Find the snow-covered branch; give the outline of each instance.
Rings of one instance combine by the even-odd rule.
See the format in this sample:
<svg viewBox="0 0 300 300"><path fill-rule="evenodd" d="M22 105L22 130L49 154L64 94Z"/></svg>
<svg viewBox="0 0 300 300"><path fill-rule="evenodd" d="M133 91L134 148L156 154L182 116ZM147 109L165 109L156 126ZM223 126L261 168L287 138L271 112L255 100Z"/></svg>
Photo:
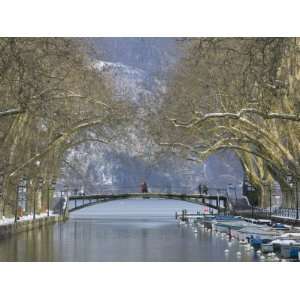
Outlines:
<svg viewBox="0 0 300 300"><path fill-rule="evenodd" d="M205 121L209 119L220 118L239 119L243 116L249 114L254 114L258 115L264 119L268 120L269 119L276 119L292 121L299 122L300 120L300 115L298 114L290 114L279 112L263 112L254 108L245 108L238 111L240 112L234 113L229 112L219 113L211 113L203 115L203 114L199 112L195 112L196 115L201 116L200 118L197 118L197 123Z"/></svg>
<svg viewBox="0 0 300 300"><path fill-rule="evenodd" d="M65 142L71 135L83 129L91 127L99 124L104 121L102 117L100 118L95 118L90 120L86 120L80 123L61 134L54 139L44 150L39 153L38 153L26 161L21 165L10 173L9 175L10 177L14 176L17 172L23 169L29 165L35 162L43 157L53 149L58 146Z"/></svg>
<svg viewBox="0 0 300 300"><path fill-rule="evenodd" d="M255 114L261 117L266 120L275 119L283 120L287 121L300 122L300 114L292 114L273 112L263 112L253 108L245 108L236 113L226 112L221 112L204 114L196 111L195 114L197 117L188 122L179 122L175 119L168 118L176 127L180 127L191 128L205 122L205 121L215 119L230 119L237 120L242 119L243 116L249 114Z"/></svg>
<svg viewBox="0 0 300 300"><path fill-rule="evenodd" d="M0 111L0 118L3 117L14 115L22 113L22 110L20 109L9 109L5 111Z"/></svg>
<svg viewBox="0 0 300 300"><path fill-rule="evenodd" d="M175 147L180 147L188 150L192 153L198 153L193 146L188 145L181 143L177 142L171 143L162 142L164 143L160 143L158 144L162 146Z"/></svg>

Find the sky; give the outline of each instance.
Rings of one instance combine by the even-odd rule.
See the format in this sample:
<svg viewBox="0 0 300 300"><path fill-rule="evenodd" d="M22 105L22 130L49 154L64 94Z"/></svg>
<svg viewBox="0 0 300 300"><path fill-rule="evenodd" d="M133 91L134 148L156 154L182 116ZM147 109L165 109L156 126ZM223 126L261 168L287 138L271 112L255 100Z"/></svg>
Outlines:
<svg viewBox="0 0 300 300"><path fill-rule="evenodd" d="M142 69L147 72L157 74L163 74L167 70L168 66L175 64L179 57L180 51L178 45L179 41L175 38L153 38L131 37L130 38L124 37L118 38L90 38L90 40L100 53L100 57L103 57L105 60L113 62L120 62L129 66Z"/></svg>

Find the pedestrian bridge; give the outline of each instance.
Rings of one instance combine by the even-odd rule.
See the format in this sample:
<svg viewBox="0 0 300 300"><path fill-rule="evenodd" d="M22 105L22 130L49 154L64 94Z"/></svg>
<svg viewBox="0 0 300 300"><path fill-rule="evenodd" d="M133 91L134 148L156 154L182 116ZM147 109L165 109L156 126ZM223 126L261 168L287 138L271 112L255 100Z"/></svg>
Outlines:
<svg viewBox="0 0 300 300"><path fill-rule="evenodd" d="M228 196L218 192L214 194L171 193L153 192L148 193L110 193L102 194L80 195L73 195L68 197L66 209L69 213L70 212L81 209L92 205L96 205L101 203L123 199L128 199L141 198L141 202L145 199L160 199L165 200L169 199L176 200L180 200L208 207L209 208L215 209L219 212L225 212L228 208Z"/></svg>

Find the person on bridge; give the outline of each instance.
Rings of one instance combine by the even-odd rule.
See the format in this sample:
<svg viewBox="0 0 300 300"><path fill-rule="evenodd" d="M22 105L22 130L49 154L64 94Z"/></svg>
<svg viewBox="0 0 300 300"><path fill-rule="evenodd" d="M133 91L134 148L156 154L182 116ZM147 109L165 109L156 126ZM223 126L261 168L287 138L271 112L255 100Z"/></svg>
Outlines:
<svg viewBox="0 0 300 300"><path fill-rule="evenodd" d="M203 190L203 194L207 195L208 193L208 189L207 185L204 184L203 187L202 192Z"/></svg>
<svg viewBox="0 0 300 300"><path fill-rule="evenodd" d="M148 187L146 182L144 181L141 185L141 192L144 193L148 193Z"/></svg>
<svg viewBox="0 0 300 300"><path fill-rule="evenodd" d="M202 194L202 187L201 182L198 186L198 190L200 195Z"/></svg>

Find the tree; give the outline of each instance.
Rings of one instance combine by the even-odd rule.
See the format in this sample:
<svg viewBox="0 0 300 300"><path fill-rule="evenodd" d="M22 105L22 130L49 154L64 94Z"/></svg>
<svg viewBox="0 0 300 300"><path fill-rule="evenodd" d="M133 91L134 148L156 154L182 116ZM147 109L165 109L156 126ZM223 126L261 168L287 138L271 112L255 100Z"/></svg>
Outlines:
<svg viewBox="0 0 300 300"><path fill-rule="evenodd" d="M62 161L67 150L75 144L93 139L98 141L109 142L101 133L115 129L128 119L129 108L126 104L114 99L111 85L94 66L94 62L89 55L89 50L79 39L57 38L1 38L0 43L1 55L0 64L0 166L3 173L2 195L0 210L0 214L11 215L16 209L16 187L23 174L30 178L28 185L29 199L38 198L39 208L44 209L46 194L52 179L58 177ZM38 177L44 178L44 190L40 191L38 185ZM32 203L28 209L32 212Z"/></svg>
<svg viewBox="0 0 300 300"><path fill-rule="evenodd" d="M292 38L201 38L188 40L184 45L186 54L178 67L172 80L169 85L169 91L160 111L160 122L163 123L164 132L159 132L159 143L182 149L181 154L188 158L201 161L213 153L227 149L235 151L240 158L246 172L261 192L261 205L267 205L264 190L267 183L277 181L283 189L289 188L286 179L289 173L299 179L300 171L299 165L300 155L299 74L299 40ZM287 204L291 199L285 199Z"/></svg>

